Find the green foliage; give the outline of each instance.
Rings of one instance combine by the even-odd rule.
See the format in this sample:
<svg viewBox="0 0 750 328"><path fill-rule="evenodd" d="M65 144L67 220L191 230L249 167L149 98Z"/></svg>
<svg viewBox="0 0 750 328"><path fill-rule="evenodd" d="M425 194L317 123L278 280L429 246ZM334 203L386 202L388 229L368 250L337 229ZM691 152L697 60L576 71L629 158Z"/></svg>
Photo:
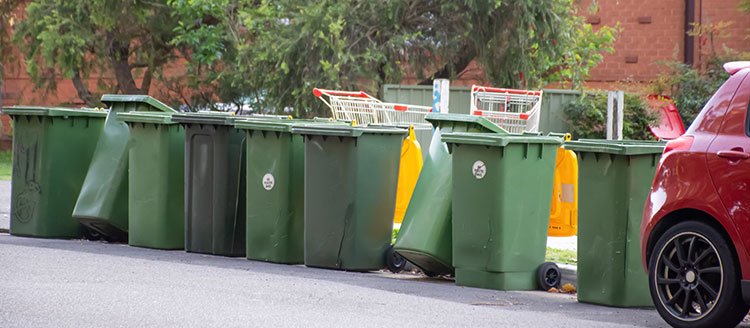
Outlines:
<svg viewBox="0 0 750 328"><path fill-rule="evenodd" d="M105 79L98 80L99 89L106 92L148 93L152 75L160 73L162 66L174 57L173 47L167 43L172 39L173 22L169 15L171 9L162 1L80 0L39 0L27 4L25 19L17 23L13 39L24 55L28 73L37 86L54 90L58 78L72 79L80 97L90 105L98 105L98 97L92 96L88 87L81 81L95 74L101 77L111 73L115 78L114 84ZM143 75L144 81L140 88L136 87L133 73Z"/></svg>
<svg viewBox="0 0 750 328"><path fill-rule="evenodd" d="M664 63L668 69L662 73L653 81L652 86L654 93L659 94L669 94L676 106L679 112L685 127L689 126L708 100L730 75L717 63L712 63L703 72L688 65L677 62L671 63Z"/></svg>
<svg viewBox="0 0 750 328"><path fill-rule="evenodd" d="M607 94L604 92L591 92L566 105L564 112L568 118L568 122L573 129L572 134L575 139L581 138L606 139L607 103ZM623 127L623 133L624 139L641 140L652 140L653 138L648 128L651 123L656 121L658 117L656 113L650 109L649 105L642 100L637 94L626 93L624 101L625 109Z"/></svg>
<svg viewBox="0 0 750 328"><path fill-rule="evenodd" d="M12 52L11 41L11 33L12 27L17 19L17 9L25 0L2 0L0 3L0 80L1 82L4 75L5 65L13 63L18 60L17 59L13 50Z"/></svg>
<svg viewBox="0 0 750 328"><path fill-rule="evenodd" d="M738 5L741 12L750 12L750 0L741 0Z"/></svg>
<svg viewBox="0 0 750 328"><path fill-rule="evenodd" d="M684 125L688 127L706 103L730 75L721 67L726 62L742 60L750 60L750 53L736 51L728 47L723 46L723 53L718 52L714 47L714 39L727 38L731 36L725 29L732 24L725 22L719 22L714 24L694 24L689 34L697 37L705 42L709 41L708 54L707 59L701 67L695 67L678 62L670 62L660 63L667 68L657 78L652 81L652 91L657 94L670 96L674 101L676 106L679 111ZM741 11L745 9L740 7Z"/></svg>
<svg viewBox="0 0 750 328"><path fill-rule="evenodd" d="M248 104L260 110L272 112L293 111L296 116L327 115L329 110L310 94L313 88L364 90L377 95L383 83L398 83L408 70L419 78L453 78L473 60L479 61L492 85L507 87L538 87L548 82L570 81L572 86L579 86L593 66L601 60L603 52L611 52L617 28L605 27L595 30L573 11L573 0L509 1L483 0L444 1L424 0L391 1L277 0L248 1L173 0L168 3L177 11L176 21L186 22L175 29L177 36L173 43L189 53L193 87L220 84L219 90L233 90L220 98L225 102Z"/></svg>

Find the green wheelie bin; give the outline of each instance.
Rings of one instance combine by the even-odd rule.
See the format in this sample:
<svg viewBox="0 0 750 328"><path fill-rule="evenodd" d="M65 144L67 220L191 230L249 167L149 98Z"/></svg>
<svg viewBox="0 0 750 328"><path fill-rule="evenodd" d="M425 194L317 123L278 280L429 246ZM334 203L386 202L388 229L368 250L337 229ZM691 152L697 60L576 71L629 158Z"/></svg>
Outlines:
<svg viewBox="0 0 750 328"><path fill-rule="evenodd" d="M566 143L564 147L577 153L579 168L578 248L578 301L621 307L653 306L647 276L642 268L639 235L642 213L665 143L650 141L610 140L581 140Z"/></svg>
<svg viewBox="0 0 750 328"><path fill-rule="evenodd" d="M441 136L446 133L459 132L508 133L484 117L469 115L429 113L426 118L434 127L435 131L429 146L429 150L394 245L394 250L411 262L422 269L424 274L431 275L453 274L452 253L451 203L452 196L452 161L451 156L445 143L441 141Z"/></svg>
<svg viewBox="0 0 750 328"><path fill-rule="evenodd" d="M14 123L12 180L11 187L10 233L14 235L59 238L80 238L82 232L80 224L72 216L73 208L88 168L98 138L108 112L89 109L77 109L15 106L4 108L3 112L10 115Z"/></svg>
<svg viewBox="0 0 750 328"><path fill-rule="evenodd" d="M308 266L357 271L377 270L385 267L385 256L391 242L401 148L401 144L407 130L399 128L374 128L329 124L309 124L292 127L292 133L303 135L305 148L304 189L304 264Z"/></svg>
<svg viewBox="0 0 750 328"><path fill-rule="evenodd" d="M184 245L185 251L226 256L245 256L245 250L245 140L244 131L235 129L232 123L236 117L225 112L218 112L200 113L172 114L172 120L182 125L185 131L184 159L185 217Z"/></svg>
<svg viewBox="0 0 750 328"><path fill-rule="evenodd" d="M273 120L245 119L235 121L235 127L242 130L246 140L247 164L246 168L247 174L246 188L247 196L246 205L248 209L246 219L246 259L291 264L300 264L304 262L304 147L301 135L291 133L292 127L301 123L290 120Z"/></svg>
<svg viewBox="0 0 750 328"><path fill-rule="evenodd" d="M475 133L450 133L443 135L442 141L447 142L453 155L453 199L452 203L453 253L453 264L455 268L456 285L505 290L532 290L538 288L537 269L544 263L557 150L562 142L561 138L549 136Z"/></svg>
<svg viewBox="0 0 750 328"><path fill-rule="evenodd" d="M97 142L93 157L73 210L73 216L85 226L103 235L105 239L116 241L127 241L128 223L128 150L130 134L127 124L116 119L117 113L133 111L154 112L176 112L152 97L144 95L116 95L106 94L102 96L102 102L110 106L109 112Z"/></svg>
<svg viewBox="0 0 750 328"><path fill-rule="evenodd" d="M129 214L128 227L129 235L128 244L134 246L163 249L184 249L185 222L184 163L185 133L183 128L171 119L171 113L158 113L130 112L118 114L117 118L127 123L130 129L131 141L129 153Z"/></svg>

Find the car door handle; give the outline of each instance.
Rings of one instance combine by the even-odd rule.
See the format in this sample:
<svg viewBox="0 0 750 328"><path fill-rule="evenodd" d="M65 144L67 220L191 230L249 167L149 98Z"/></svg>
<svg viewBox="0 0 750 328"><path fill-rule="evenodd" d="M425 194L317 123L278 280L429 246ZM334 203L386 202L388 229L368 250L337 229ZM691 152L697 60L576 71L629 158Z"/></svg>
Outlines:
<svg viewBox="0 0 750 328"><path fill-rule="evenodd" d="M738 159L746 159L750 158L750 154L745 152L739 151L727 150L723 150L725 151L721 151L717 152L717 156L725 158Z"/></svg>

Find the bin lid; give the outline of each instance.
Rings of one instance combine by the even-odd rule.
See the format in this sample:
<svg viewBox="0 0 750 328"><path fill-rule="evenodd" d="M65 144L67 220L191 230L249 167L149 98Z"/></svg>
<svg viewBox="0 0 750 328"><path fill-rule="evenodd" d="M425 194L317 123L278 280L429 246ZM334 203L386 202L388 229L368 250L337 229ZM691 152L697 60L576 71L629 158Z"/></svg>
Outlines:
<svg viewBox="0 0 750 328"><path fill-rule="evenodd" d="M656 154L661 154L667 142L653 141L631 140L614 140L592 139L580 139L575 141L567 141L564 146L567 149L577 152L592 152L625 155Z"/></svg>
<svg viewBox="0 0 750 328"><path fill-rule="evenodd" d="M208 113L199 113L181 113L172 115L172 120L178 123L189 123L202 124L225 125L232 125L232 123L235 119L235 115L225 114L220 114L216 112Z"/></svg>
<svg viewBox="0 0 750 328"><path fill-rule="evenodd" d="M391 127L352 126L347 124L330 124L309 123L296 125L292 129L293 133L308 135L344 136L345 137L359 137L365 134L397 134L404 135L408 133L407 129Z"/></svg>
<svg viewBox="0 0 750 328"><path fill-rule="evenodd" d="M500 147L504 147L510 144L518 143L549 144L561 145L563 138L552 136L513 134L476 133L474 132L454 132L443 134L441 140L444 142L451 144L469 144L489 146Z"/></svg>
<svg viewBox="0 0 750 328"><path fill-rule="evenodd" d="M117 113L117 119L126 122L141 123L164 124L174 124L178 123L174 121L173 122L171 113L161 112L123 112L121 113Z"/></svg>
<svg viewBox="0 0 750 328"><path fill-rule="evenodd" d="M472 123L480 126L492 132L504 134L508 133L506 130L498 126L491 121L486 118L481 116L462 114L436 113L428 113L425 118L425 120L431 123L435 126L441 122L455 122Z"/></svg>
<svg viewBox="0 0 750 328"><path fill-rule="evenodd" d="M75 116L98 117L106 117L109 111L105 110L97 110L89 108L70 108L52 107L30 106L12 106L8 107L3 107L3 114L13 115L36 116L53 116L62 117Z"/></svg>
<svg viewBox="0 0 750 328"><path fill-rule="evenodd" d="M110 106L114 103L126 103L128 102L145 103L153 107L158 111L167 112L178 112L154 98L147 95L129 95L107 94L103 94L101 100L102 102Z"/></svg>
<svg viewBox="0 0 750 328"><path fill-rule="evenodd" d="M296 125L304 124L306 123L293 120L288 120L276 119L278 120L259 118L242 118L234 121L235 128L242 129L264 131L287 132L292 132L292 127Z"/></svg>

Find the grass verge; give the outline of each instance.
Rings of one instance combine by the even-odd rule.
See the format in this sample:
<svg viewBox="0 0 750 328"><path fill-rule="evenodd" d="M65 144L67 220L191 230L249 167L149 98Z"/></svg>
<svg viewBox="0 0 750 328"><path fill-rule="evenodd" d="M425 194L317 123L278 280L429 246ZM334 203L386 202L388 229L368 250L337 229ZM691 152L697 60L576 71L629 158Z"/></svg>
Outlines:
<svg viewBox="0 0 750 328"><path fill-rule="evenodd" d="M577 252L574 250L569 250L557 249L546 247L546 254L545 261L549 261L557 263L570 264L577 264Z"/></svg>
<svg viewBox="0 0 750 328"><path fill-rule="evenodd" d="M2 151L0 154L0 180L11 180L12 164L12 151Z"/></svg>

